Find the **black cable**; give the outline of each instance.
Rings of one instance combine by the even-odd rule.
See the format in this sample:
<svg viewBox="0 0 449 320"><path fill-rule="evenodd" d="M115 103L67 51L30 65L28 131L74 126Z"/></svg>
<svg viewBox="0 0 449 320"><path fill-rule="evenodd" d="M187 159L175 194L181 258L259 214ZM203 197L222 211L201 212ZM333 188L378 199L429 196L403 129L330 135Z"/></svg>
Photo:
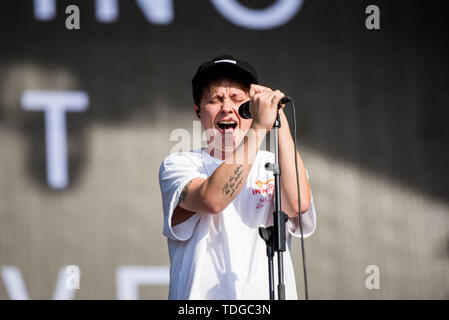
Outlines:
<svg viewBox="0 0 449 320"><path fill-rule="evenodd" d="M305 255L304 242L302 222L301 204L300 197L300 188L299 183L298 166L297 155L296 132L296 122L295 107L293 99L291 99L291 103L293 115L293 135L295 154L295 166L298 197L299 218L299 222L301 238L302 261L303 263L304 284L305 292L305 300L309 300L308 295L308 287L306 267L306 260Z"/></svg>

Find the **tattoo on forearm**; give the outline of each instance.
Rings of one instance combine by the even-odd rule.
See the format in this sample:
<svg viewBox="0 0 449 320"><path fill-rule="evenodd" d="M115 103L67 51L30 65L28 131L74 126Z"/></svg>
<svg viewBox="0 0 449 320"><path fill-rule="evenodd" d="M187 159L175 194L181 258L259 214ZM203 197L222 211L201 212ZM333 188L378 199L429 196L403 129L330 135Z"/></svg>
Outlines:
<svg viewBox="0 0 449 320"><path fill-rule="evenodd" d="M227 195L231 198L235 192L243 181L243 177L240 176L243 174L243 168L242 170L243 165L239 165L234 169L234 173L233 174L225 184L222 188L222 194Z"/></svg>
<svg viewBox="0 0 449 320"><path fill-rule="evenodd" d="M191 179L184 187L181 193L179 198L179 202L184 202L186 198L188 192L188 188L192 181Z"/></svg>

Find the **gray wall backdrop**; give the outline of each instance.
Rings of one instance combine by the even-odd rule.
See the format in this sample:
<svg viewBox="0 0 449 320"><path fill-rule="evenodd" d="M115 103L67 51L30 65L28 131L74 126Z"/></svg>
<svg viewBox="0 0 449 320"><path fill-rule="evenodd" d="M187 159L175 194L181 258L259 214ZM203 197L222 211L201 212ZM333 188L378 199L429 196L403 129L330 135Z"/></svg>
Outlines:
<svg viewBox="0 0 449 320"><path fill-rule="evenodd" d="M449 133L447 5L442 1L304 1L299 11L286 24L267 30L252 30L236 25L224 17L209 0L171 1L174 19L165 25L149 22L136 1L119 1L119 17L114 23L102 23L95 16L95 1L57 1L55 17L45 22L34 17L36 2L7 0L0 3L0 269L0 299L10 299L24 290L31 299L51 299L54 295L59 272L64 265L78 265L81 270L80 289L75 292L74 299L114 299L126 296L118 284L119 272L124 266L163 267L169 264L166 241L162 235L162 207L158 182L158 166L176 142L170 141L170 132L179 127L194 131L190 80L199 63L216 55L230 53L252 61L265 85L282 90L295 99L298 130L298 144L310 176L319 225L314 235L305 241L310 299L449 299ZM87 111L66 113L69 183L65 189L53 189L47 183L45 124L44 113L24 110L21 101L22 92L32 90L82 90L90 97ZM163 280L137 288L141 299L167 299L168 287ZM67 30L65 7L78 4L81 14L81 30ZM365 7L375 3L380 9L380 30L367 30ZM296 238L292 245L299 296L304 298L299 242ZM380 290L368 290L365 286L368 265L377 265L380 271ZM262 11L278 1L244 1L239 4Z"/></svg>

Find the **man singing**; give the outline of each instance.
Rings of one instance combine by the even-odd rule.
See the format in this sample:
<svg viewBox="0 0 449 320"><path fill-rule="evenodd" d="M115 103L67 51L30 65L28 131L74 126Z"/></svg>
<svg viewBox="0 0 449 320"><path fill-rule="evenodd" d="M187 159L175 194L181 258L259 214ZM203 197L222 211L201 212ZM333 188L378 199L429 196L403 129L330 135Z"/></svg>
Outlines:
<svg viewBox="0 0 449 320"><path fill-rule="evenodd" d="M274 179L273 172L265 169L266 162L274 163L274 153L263 150L259 150L266 135L275 123L279 102L285 96L281 91L258 85L257 74L252 64L229 55L223 55L201 64L192 80L194 109L206 132L208 139L207 147L197 150L175 153L167 156L160 167L159 180L163 201L164 221L163 234L167 237L170 257L170 278L169 299L269 299L269 288L266 245L258 232L259 226L273 225L273 201ZM315 211L306 169L299 153L295 155L294 144L282 104L279 113L281 125L279 131L279 162L281 169L281 209L288 215L287 228L287 250L284 254L284 277L286 299L297 299L294 271L289 249L292 235L300 237L299 218L301 212L304 238L314 233L316 222ZM249 100L252 119L243 119L238 112L239 106ZM301 203L299 208L295 166L295 156L297 156Z"/></svg>

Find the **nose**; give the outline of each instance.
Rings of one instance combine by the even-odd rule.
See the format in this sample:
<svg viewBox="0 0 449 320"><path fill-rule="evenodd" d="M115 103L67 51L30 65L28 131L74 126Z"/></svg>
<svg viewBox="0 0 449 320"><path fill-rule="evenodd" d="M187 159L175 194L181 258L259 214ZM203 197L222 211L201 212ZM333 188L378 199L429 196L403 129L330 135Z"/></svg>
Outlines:
<svg viewBox="0 0 449 320"><path fill-rule="evenodd" d="M225 115L231 113L233 113L235 108L236 108L235 103L230 99L224 99L223 102L222 107L220 111L221 113Z"/></svg>

